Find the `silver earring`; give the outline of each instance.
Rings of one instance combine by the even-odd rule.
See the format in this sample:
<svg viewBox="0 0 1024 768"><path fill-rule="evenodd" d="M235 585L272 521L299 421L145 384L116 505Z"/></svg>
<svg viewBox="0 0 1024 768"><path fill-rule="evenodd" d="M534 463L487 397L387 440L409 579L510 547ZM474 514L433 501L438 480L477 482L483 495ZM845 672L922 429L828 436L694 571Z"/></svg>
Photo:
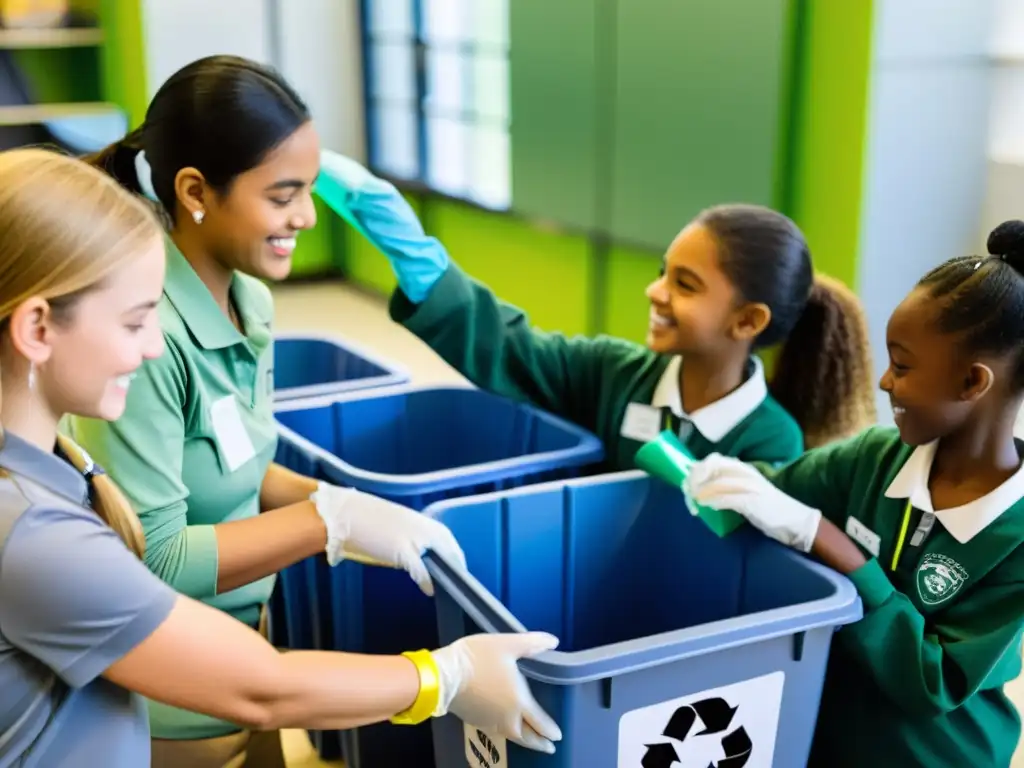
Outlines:
<svg viewBox="0 0 1024 768"><path fill-rule="evenodd" d="M36 379L36 372L34 363L30 363L30 366L27 379L27 384L29 391L33 391L35 387Z"/></svg>
<svg viewBox="0 0 1024 768"><path fill-rule="evenodd" d="M205 215L205 213L201 210L195 210L192 215L194 222L198 225L202 225Z"/></svg>

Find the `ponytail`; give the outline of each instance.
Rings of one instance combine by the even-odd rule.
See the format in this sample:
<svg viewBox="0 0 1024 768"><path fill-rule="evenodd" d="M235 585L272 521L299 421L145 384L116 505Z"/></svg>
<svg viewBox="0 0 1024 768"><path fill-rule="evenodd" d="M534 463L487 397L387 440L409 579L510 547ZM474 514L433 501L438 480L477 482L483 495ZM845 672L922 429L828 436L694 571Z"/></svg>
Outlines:
<svg viewBox="0 0 1024 768"><path fill-rule="evenodd" d="M138 195L144 195L144 191L139 181L135 161L136 157L143 149L143 128L139 127L120 140L95 153L82 157L83 161L101 170L111 177L127 190Z"/></svg>
<svg viewBox="0 0 1024 768"><path fill-rule="evenodd" d="M781 349L770 386L772 396L796 419L804 433L806 446L812 448L856 434L876 421L873 375L866 320L862 305L854 293L839 281L819 275L815 279L805 309Z"/></svg>
<svg viewBox="0 0 1024 768"><path fill-rule="evenodd" d="M145 552L145 538L139 519L122 492L109 476L96 466L83 450L72 440L64 435L58 435L57 442L61 450L74 466L88 478L91 487L92 507L99 516L124 542L131 551L141 559Z"/></svg>

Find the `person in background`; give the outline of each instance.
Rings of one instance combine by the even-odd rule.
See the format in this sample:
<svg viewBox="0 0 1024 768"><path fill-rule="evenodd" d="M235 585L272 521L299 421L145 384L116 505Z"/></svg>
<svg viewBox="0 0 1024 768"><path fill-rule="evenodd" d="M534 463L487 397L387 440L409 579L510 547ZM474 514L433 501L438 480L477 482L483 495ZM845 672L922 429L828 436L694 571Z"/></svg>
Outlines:
<svg viewBox="0 0 1024 768"><path fill-rule="evenodd" d="M176 592L141 563L147 545L139 521L112 479L73 440L58 434L58 422L65 413L106 420L120 417L141 365L161 359L165 342L156 318L166 263L161 229L150 208L98 171L77 160L39 149L0 152L0 385L0 765L33 768L137 768L150 765L151 742L143 697L262 730L283 727L346 728L383 720L412 723L447 712L550 753L559 730L534 700L514 660L554 647L555 638L542 634L471 636L439 650L385 657L321 652L280 653L253 630L224 613ZM339 551L371 549L374 525L357 504L324 513ZM177 764L189 767L208 763L188 760ZM336 504L321 496L318 506Z"/></svg>
<svg viewBox="0 0 1024 768"><path fill-rule="evenodd" d="M391 314L474 384L499 394L531 402L595 432L607 445L607 469L631 469L637 449L667 427L675 430L697 458L716 452L749 460L784 461L798 457L804 449L855 433L875 420L871 359L863 310L854 294L834 280L814 275L809 248L799 228L784 215L756 205L726 205L707 209L681 231L665 253L661 274L647 288L650 316L646 347L615 338L570 338L532 328L523 311L504 303L453 264L441 242L426 236L414 212L395 187L348 158L333 153L325 157L318 187L327 201L371 240L388 258L399 282L391 301ZM770 382L755 351L781 346Z"/></svg>
<svg viewBox="0 0 1024 768"><path fill-rule="evenodd" d="M890 364L879 385L891 400L896 427L875 427L850 440L812 451L784 468L758 468L714 454L692 468L686 491L702 505L737 511L768 536L812 555L851 578L864 604L864 619L839 631L831 652L810 766L980 766L1008 768L1020 736L1020 720L1003 687L1021 673L1021 638L1024 622L1024 444L1013 437L1014 421L1024 401L1024 222L1012 221L999 226L988 238L989 256L952 258L927 274L891 315L886 333Z"/></svg>
<svg viewBox="0 0 1024 768"><path fill-rule="evenodd" d="M80 416L71 419L67 430L109 471L138 513L146 539L145 563L175 590L221 610L254 629L265 630L264 612L279 570L324 551L331 565L348 558L406 569L428 595L433 588L420 555L429 548L460 567L464 556L446 527L411 510L354 490L333 487L274 464L278 433L273 416L273 301L264 281L286 278L298 235L316 224L311 190L320 168L318 134L301 99L274 70L238 57L215 56L195 61L170 77L155 94L143 124L119 142L87 160L136 195L149 190L166 225L166 280L157 310L166 350L137 371L122 417L111 421ZM243 754L263 765L283 765L279 733L252 733L229 719L154 700L150 705L154 766L221 766Z"/></svg>

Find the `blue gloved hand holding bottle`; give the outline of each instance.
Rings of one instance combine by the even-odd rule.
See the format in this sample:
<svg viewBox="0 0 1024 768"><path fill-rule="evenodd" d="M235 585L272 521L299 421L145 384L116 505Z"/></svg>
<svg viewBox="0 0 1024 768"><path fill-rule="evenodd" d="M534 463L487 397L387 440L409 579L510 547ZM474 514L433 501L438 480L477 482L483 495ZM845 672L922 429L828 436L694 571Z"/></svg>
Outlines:
<svg viewBox="0 0 1024 768"><path fill-rule="evenodd" d="M387 257L397 278L399 287L411 303L418 304L425 300L434 284L440 279L448 268L449 258L444 246L435 238L427 235L413 209L394 185L374 175L358 162L335 152L323 150L321 154L321 169L315 190L328 206L354 227Z"/></svg>

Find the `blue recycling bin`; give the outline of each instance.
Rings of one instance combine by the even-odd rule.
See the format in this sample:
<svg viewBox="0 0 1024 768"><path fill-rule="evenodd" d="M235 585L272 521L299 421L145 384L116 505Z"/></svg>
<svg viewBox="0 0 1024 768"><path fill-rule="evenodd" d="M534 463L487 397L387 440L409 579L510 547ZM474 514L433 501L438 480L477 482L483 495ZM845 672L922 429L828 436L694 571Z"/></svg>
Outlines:
<svg viewBox="0 0 1024 768"><path fill-rule="evenodd" d="M278 404L275 409L281 435L276 461L291 469L342 486L353 487L419 510L438 501L576 476L603 459L603 446L593 434L534 407L469 387L401 387ZM404 572L346 562L329 569L322 557L308 559L281 572L278 603L288 647L388 654L438 646L435 608ZM320 754L329 759L343 754L347 768L428 764L433 750L429 723L413 728L379 724L342 733L312 733Z"/></svg>
<svg viewBox="0 0 1024 768"><path fill-rule="evenodd" d="M329 335L305 333L277 333L274 340L274 401L292 400L376 388L383 388L408 383L409 373L396 363L381 359L349 342Z"/></svg>
<svg viewBox="0 0 1024 768"><path fill-rule="evenodd" d="M428 562L437 590L436 608L442 645L476 632L548 631L561 638L559 649L519 663L537 699L560 725L564 736L553 757L529 751L448 717L433 721L436 765L513 768L592 768L617 765L650 768L690 766L804 766L809 754L832 635L839 626L860 620L863 608L852 584L844 577L768 539L748 527L720 539L688 511L679 491L638 471L531 487L437 504L426 511L450 527L466 551L469 573L457 572L432 554Z"/></svg>
<svg viewBox="0 0 1024 768"><path fill-rule="evenodd" d="M279 402L372 389L386 388L407 383L409 379L408 371L395 362L384 360L348 341L325 334L302 332L278 332L274 338L274 401ZM279 587L270 600L270 640L280 647L293 647L294 643L288 636L283 595ZM296 570L291 577L293 581L300 578Z"/></svg>

